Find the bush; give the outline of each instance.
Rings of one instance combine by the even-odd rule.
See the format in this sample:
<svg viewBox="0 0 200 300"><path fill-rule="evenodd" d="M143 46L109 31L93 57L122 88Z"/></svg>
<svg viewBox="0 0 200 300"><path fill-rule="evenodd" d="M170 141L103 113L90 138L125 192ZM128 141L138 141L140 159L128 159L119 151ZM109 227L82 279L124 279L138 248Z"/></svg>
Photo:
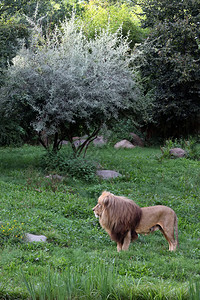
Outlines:
<svg viewBox="0 0 200 300"><path fill-rule="evenodd" d="M48 152L43 156L41 161L40 166L47 171L54 171L59 172L66 175L66 173L71 177L73 177L84 180L89 181L94 179L96 171L96 164L92 161L81 158L78 158L74 157L71 153L61 152L61 151L56 153L54 152Z"/></svg>
<svg viewBox="0 0 200 300"><path fill-rule="evenodd" d="M192 138L191 137L186 140L184 139L178 139L172 140L170 139L166 140L164 147L161 147L161 151L162 153L160 157L159 155L159 159L170 158L172 158L172 156L170 153L170 149L175 148L181 148L185 150L187 154L186 153L186 158L187 158L195 160L200 160L200 149L198 146L198 139Z"/></svg>
<svg viewBox="0 0 200 300"><path fill-rule="evenodd" d="M2 124L0 124L0 146L21 146L23 143L23 137L25 136L25 132L22 127L21 127L13 122L8 122L2 122Z"/></svg>
<svg viewBox="0 0 200 300"><path fill-rule="evenodd" d="M130 132L134 132L140 135L140 134L134 123L135 123L133 120L129 119L120 119L117 124L112 124L111 127L111 132L109 138L109 140L113 142L117 142L121 139L126 139L130 141L131 141L131 137Z"/></svg>

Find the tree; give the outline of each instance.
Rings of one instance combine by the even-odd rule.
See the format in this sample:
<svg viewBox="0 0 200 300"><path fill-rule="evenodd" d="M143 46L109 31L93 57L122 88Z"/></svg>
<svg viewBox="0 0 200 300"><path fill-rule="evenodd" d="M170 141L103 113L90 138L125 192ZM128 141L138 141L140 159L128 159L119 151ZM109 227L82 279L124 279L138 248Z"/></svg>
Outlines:
<svg viewBox="0 0 200 300"><path fill-rule="evenodd" d="M153 28L156 24L165 22L166 21L173 23L177 21L188 19L188 22L192 20L197 22L199 21L199 17L200 5L199 1L193 0L181 0L183 1L175 0L140 0L132 2L137 2L139 6L141 6L143 13L146 17L142 19L143 27L151 27Z"/></svg>
<svg viewBox="0 0 200 300"><path fill-rule="evenodd" d="M5 14L10 17L18 11L20 11L24 5L26 5L31 1L27 0L14 0L16 1L10 0L3 0L5 1L1 1L0 6L0 15Z"/></svg>
<svg viewBox="0 0 200 300"><path fill-rule="evenodd" d="M6 83L1 92L2 96L0 106L9 117L21 119L21 124L28 119L36 131L43 146L47 147L43 140L43 136L54 136L53 150L57 151L63 139L69 139L75 154L79 155L96 136L102 125L114 119L118 120L123 113L131 114L136 113L140 106L139 91L133 69L130 68L132 57L127 41L117 33L111 34L108 30L104 30L93 39L87 40L73 18L62 24L60 29L56 29L50 38L44 39L40 32L33 36L30 48L23 47L8 70ZM87 139L79 148L75 148L73 142L73 136L87 133Z"/></svg>
<svg viewBox="0 0 200 300"><path fill-rule="evenodd" d="M28 45L29 34L31 27L27 20L34 15L35 18L42 20L43 30L44 33L49 32L66 17L70 17L73 9L75 8L77 14L81 13L82 5L77 3L77 0L73 0L69 2L64 0L58 0L54 1L50 0L37 0L39 1L31 0L5 0L0 2L0 86L3 85L5 78L4 74L9 64L12 64L12 60L15 56L20 47L20 40L26 40L26 44ZM0 127L5 129L4 131L0 131L0 145L5 145L6 142L10 143L13 139L14 134L13 129L14 127L21 128L17 117L14 121L15 126L12 124L9 128L10 118L3 117L0 121ZM27 133L23 137L31 136L31 130L28 125L25 131ZM15 132L17 132L15 140L19 140L19 136L18 132L22 132L18 130ZM23 122L23 128L25 125L25 119ZM4 138L10 136L13 138Z"/></svg>
<svg viewBox="0 0 200 300"><path fill-rule="evenodd" d="M84 5L84 10L81 17L84 23L84 31L87 36L93 38L102 28L106 28L109 21L111 32L115 32L121 27L123 36L129 39L131 49L137 43L141 42L145 36L145 30L141 28L140 23L140 19L137 17L139 12L142 12L139 8L135 6L131 7L126 3L122 3L121 1L112 1L96 0L92 0L86 5Z"/></svg>
<svg viewBox="0 0 200 300"><path fill-rule="evenodd" d="M137 59L137 63L140 67L141 75L143 79L146 92L153 91L155 99L154 106L154 124L149 124L148 127L156 131L158 135L164 138L173 137L179 137L198 132L200 108L199 98L200 92L200 42L199 11L200 5L198 1L191 1L187 0L179 2L178 0L168 1L151 0L153 1L141 1L143 4L142 8L146 15L143 26L152 26L151 33L145 43L141 44L136 50L138 54Z"/></svg>
<svg viewBox="0 0 200 300"><path fill-rule="evenodd" d="M19 50L19 39L27 37L28 33L28 32L25 26L21 24L17 24L14 20L5 22L0 20L0 87L3 83L4 77L4 71L7 67L12 61L13 58L16 54L18 48Z"/></svg>
<svg viewBox="0 0 200 300"><path fill-rule="evenodd" d="M30 17L32 17L35 11L37 5L38 7L38 16L48 15L47 16L49 20L48 24L49 22L58 23L59 21L63 21L66 16L70 16L72 10L75 8L77 13L79 13L82 9L82 5L78 3L80 2L77 0L66 1L64 0L37 0L39 1L31 0L5 0L0 2L0 16L4 15L7 19L9 19L17 14L18 14L18 17L22 18L24 14Z"/></svg>

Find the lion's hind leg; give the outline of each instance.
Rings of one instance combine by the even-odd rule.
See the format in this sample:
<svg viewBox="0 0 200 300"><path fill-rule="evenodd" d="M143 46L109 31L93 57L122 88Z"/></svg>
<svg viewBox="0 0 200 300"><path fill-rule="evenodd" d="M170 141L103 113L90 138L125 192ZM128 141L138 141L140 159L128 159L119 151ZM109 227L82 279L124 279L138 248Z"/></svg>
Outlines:
<svg viewBox="0 0 200 300"><path fill-rule="evenodd" d="M175 251L176 249L177 243L174 238L174 234L173 230L166 229L161 227L161 229L160 230L168 242L169 246L169 251Z"/></svg>

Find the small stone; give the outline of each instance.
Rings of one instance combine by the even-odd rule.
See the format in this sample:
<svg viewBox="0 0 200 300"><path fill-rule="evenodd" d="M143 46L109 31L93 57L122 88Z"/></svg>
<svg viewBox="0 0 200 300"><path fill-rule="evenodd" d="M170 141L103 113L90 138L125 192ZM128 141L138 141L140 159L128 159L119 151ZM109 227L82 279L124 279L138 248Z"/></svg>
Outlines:
<svg viewBox="0 0 200 300"><path fill-rule="evenodd" d="M122 176L121 174L115 171L109 170L97 170L96 174L103 179L107 179L116 178Z"/></svg>
<svg viewBox="0 0 200 300"><path fill-rule="evenodd" d="M27 233L25 236L27 242L46 242L47 238L46 236L42 235L36 235Z"/></svg>

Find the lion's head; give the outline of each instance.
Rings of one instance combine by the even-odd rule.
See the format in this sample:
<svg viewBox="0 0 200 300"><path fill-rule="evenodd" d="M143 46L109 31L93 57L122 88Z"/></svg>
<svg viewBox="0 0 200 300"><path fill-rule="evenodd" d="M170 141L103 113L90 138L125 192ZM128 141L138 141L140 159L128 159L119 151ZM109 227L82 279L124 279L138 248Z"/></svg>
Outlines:
<svg viewBox="0 0 200 300"><path fill-rule="evenodd" d="M104 191L98 199L98 203L93 209L95 216L99 218L100 225L107 231L112 239L117 242L122 242L128 231L131 231L132 238L134 239L137 235L135 230L140 221L141 217L141 208L133 201L124 197L116 196L110 192Z"/></svg>

